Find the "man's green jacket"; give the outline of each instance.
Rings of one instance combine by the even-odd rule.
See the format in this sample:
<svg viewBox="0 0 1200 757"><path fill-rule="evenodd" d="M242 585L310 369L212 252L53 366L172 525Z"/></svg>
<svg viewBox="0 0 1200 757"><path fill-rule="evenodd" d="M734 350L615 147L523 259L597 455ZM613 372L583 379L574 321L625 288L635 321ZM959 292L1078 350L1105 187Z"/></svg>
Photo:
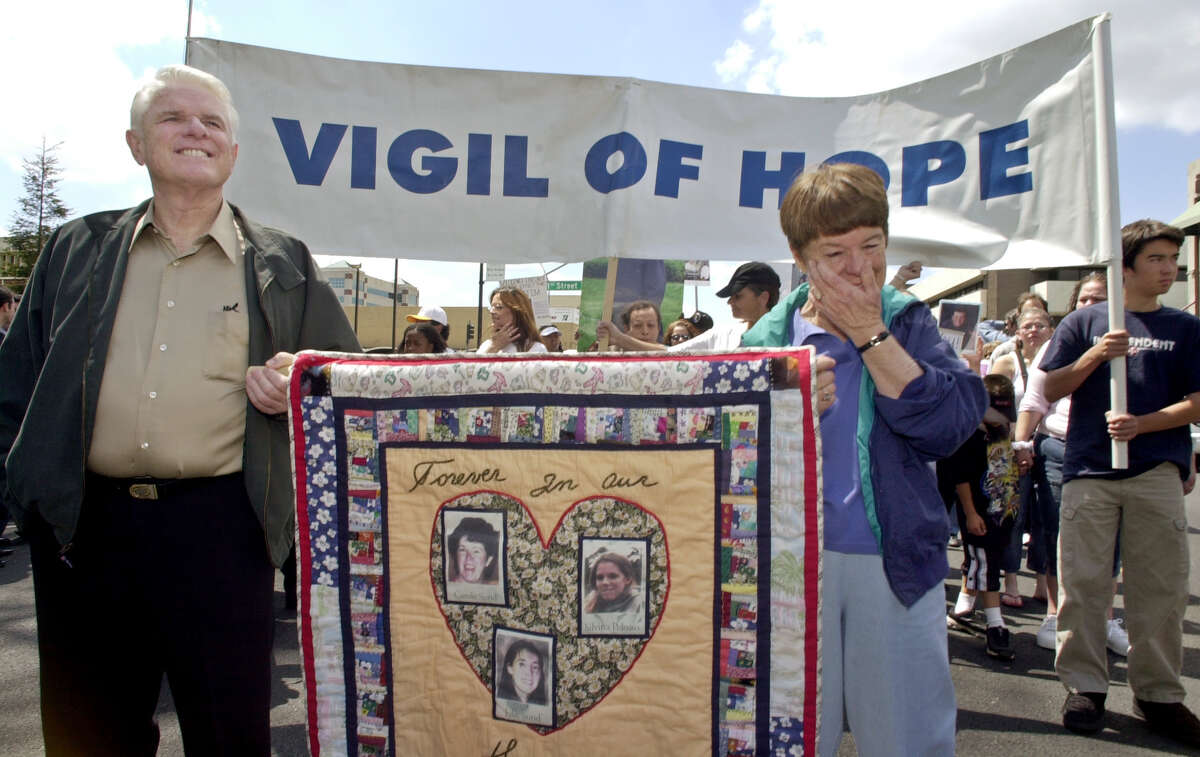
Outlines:
<svg viewBox="0 0 1200 757"><path fill-rule="evenodd" d="M100 386L135 226L146 210L148 201L133 209L97 213L67 223L52 235L35 266L16 317L0 349L0 492L19 525L35 514L51 526L65 553L70 551L87 485L85 472ZM261 365L276 353L311 349L356 352L361 349L336 297L322 279L305 245L294 237L254 223L233 208L244 235L249 327L249 366ZM248 497L263 528L269 556L277 566L287 557L296 530L287 418L266 416L247 402L243 468Z"/></svg>

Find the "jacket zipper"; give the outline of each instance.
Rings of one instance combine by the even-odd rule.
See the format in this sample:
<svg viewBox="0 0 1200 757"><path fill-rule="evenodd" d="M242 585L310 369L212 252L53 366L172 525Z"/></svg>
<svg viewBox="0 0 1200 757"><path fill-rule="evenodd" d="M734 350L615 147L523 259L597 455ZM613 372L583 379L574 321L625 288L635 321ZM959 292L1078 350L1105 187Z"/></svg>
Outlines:
<svg viewBox="0 0 1200 757"><path fill-rule="evenodd" d="M272 456L268 448L267 459L266 484L264 488L264 498L261 504L263 513L263 528L264 542L269 560L272 560L270 537L269 539L270 530L268 521L271 483L273 473ZM272 275L263 284L259 292L259 306L268 334L272 356L278 352L277 345L268 311L265 305L266 301L265 297L267 289L275 279Z"/></svg>

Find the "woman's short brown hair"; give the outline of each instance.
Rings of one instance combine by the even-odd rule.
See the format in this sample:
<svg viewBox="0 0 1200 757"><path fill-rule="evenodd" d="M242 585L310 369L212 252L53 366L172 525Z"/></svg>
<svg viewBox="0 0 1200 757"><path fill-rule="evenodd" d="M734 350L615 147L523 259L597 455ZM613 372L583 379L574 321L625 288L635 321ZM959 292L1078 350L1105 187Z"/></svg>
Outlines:
<svg viewBox="0 0 1200 757"><path fill-rule="evenodd" d="M886 189L880 176L873 170L854 163L824 164L799 175L788 190L780 209L780 223L791 249L798 255L810 242L821 236L837 236L862 227L879 227L887 236L888 230L888 205Z"/></svg>

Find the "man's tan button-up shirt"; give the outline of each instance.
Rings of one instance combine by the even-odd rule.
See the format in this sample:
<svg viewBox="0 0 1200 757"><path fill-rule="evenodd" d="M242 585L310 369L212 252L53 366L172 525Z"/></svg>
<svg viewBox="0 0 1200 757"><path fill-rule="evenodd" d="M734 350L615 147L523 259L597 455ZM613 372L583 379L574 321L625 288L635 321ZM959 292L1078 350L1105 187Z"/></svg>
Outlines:
<svg viewBox="0 0 1200 757"><path fill-rule="evenodd" d="M191 478L241 471L247 400L245 389L249 333L243 243L230 206L225 202L208 233L199 239L194 249L182 252L154 226L154 206L152 202L135 230L101 385L87 468L91 471L111 477Z"/></svg>

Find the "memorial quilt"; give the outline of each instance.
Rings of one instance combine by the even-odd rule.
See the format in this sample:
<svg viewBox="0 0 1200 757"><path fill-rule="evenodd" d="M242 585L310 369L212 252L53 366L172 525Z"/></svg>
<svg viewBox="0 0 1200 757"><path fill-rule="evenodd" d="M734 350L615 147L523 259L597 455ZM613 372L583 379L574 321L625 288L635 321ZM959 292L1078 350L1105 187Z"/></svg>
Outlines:
<svg viewBox="0 0 1200 757"><path fill-rule="evenodd" d="M821 484L810 349L788 348L730 352L575 356L365 356L302 352L293 369L291 422L297 501L299 622L310 748L313 755L585 755L590 754L815 755L819 672Z"/></svg>

